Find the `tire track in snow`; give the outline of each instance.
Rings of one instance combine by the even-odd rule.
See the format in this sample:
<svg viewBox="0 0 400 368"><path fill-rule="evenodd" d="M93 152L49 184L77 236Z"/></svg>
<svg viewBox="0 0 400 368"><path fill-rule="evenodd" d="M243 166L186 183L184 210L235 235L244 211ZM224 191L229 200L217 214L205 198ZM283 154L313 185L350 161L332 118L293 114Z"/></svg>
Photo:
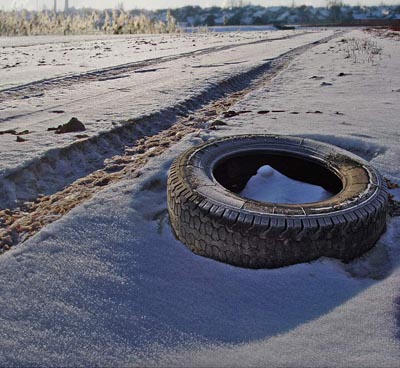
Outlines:
<svg viewBox="0 0 400 368"><path fill-rule="evenodd" d="M137 62L127 63L115 66L92 70L87 72L39 80L17 86L7 88L0 90L0 99L3 100L13 99L31 93L35 94L39 89L41 93L60 86L65 87L74 86L78 83L83 83L93 81L104 81L114 79L121 78L121 74L134 71L141 72L140 69L176 60L193 56L200 56L244 46L290 39L301 36L311 32L303 32L274 39L264 39L243 43L239 43L222 46L216 46L188 52L177 55L166 56Z"/></svg>
<svg viewBox="0 0 400 368"><path fill-rule="evenodd" d="M140 176L140 170L151 157L158 156L186 135L204 130L216 128L210 121L220 116L245 95L267 83L288 66L292 60L312 47L343 35L341 32L312 43L293 49L246 72L232 77L216 85L211 86L201 94L170 108L140 119L129 121L109 132L101 133L94 137L78 141L65 148L51 150L43 157L22 168L18 168L0 181L0 190L4 193L5 197L0 204L0 242L0 254L28 239L49 223L56 221L75 207L92 197L95 193L120 180ZM64 163L68 163L71 175L65 176ZM30 196L17 201L23 193ZM180 117L194 110L190 117ZM48 187L48 182L52 182L52 192ZM48 192L42 195L44 188Z"/></svg>

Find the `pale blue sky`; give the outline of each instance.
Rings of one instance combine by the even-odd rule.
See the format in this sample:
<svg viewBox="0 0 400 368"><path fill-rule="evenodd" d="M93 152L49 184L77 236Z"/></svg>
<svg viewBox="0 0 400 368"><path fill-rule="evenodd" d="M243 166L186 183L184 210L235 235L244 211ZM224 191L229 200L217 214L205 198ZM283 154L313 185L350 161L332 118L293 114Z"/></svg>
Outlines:
<svg viewBox="0 0 400 368"><path fill-rule="evenodd" d="M139 0L69 0L71 6L80 7L110 8L114 8L121 1L126 9L141 8L153 9L170 7L173 8L188 5L199 5L203 7L215 5L220 6L227 0L145 0L147 1ZM45 6L51 9L55 0L0 0L0 9L11 9L14 7L20 8L24 7L30 9L36 9L37 5L41 9ZM284 5L291 5L293 0L250 0L251 3L265 6ZM353 5L377 5L383 2L380 0L344 0L345 3ZM295 0L295 5L301 5L303 4L317 6L325 6L328 0ZM400 4L400 0L384 0L384 4ZM57 0L58 6L61 10L64 6L64 0Z"/></svg>

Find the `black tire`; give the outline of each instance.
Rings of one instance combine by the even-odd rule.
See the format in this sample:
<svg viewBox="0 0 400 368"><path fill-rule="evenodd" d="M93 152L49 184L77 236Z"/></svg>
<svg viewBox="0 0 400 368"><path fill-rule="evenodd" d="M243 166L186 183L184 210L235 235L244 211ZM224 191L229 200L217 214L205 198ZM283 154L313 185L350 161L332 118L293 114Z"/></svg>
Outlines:
<svg viewBox="0 0 400 368"><path fill-rule="evenodd" d="M346 261L350 261L372 248L386 227L386 214L388 198L386 184L377 171L357 156L331 145L297 137L262 135L241 135L208 142L185 152L175 160L170 169L168 179L168 205L171 224L178 239L196 254L241 267L254 268L271 268L315 260L322 256L332 257ZM295 205L267 203L244 198L236 194L261 165L267 162L289 176L323 186L337 194L325 201Z"/></svg>

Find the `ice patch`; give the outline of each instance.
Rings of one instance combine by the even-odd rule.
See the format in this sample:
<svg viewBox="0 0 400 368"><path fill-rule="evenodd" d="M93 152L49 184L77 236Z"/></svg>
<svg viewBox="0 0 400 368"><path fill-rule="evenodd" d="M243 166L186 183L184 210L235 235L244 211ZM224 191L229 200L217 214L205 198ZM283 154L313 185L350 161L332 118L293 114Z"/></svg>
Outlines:
<svg viewBox="0 0 400 368"><path fill-rule="evenodd" d="M323 188L319 186L291 179L274 169L268 165L264 165L258 169L257 174L251 177L245 187L240 193L240 195L247 198L265 202L289 204L318 202L329 198L334 195Z"/></svg>

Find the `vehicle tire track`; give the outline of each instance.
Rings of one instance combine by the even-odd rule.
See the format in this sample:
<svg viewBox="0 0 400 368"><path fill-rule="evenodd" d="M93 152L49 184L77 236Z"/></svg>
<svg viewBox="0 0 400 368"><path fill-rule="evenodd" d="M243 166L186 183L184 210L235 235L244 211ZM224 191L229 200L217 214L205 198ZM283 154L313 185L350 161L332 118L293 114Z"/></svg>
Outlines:
<svg viewBox="0 0 400 368"><path fill-rule="evenodd" d="M53 150L40 159L23 168L16 170L0 181L0 191L7 197L7 191L13 188L12 192L18 194L0 203L0 238L0 254L37 233L43 227L57 220L78 205L91 198L94 194L108 186L123 179L140 176L140 170L151 157L158 156L186 135L211 129L219 129L215 119L222 115L228 116L231 107L248 93L264 85L287 67L293 59L316 45L326 42L344 34L341 32L292 50L244 73L233 77L209 88L200 95L170 108L140 119L128 121L122 126L88 139L81 140L65 148ZM59 161L69 162L71 174L68 178L63 170L58 170ZM53 183L53 191L43 194L44 184L48 186L48 182ZM29 198L20 197L28 192ZM187 116L188 112L193 111L191 115Z"/></svg>
<svg viewBox="0 0 400 368"><path fill-rule="evenodd" d="M0 101L12 99L31 94L36 94L39 88L41 93L60 86L65 87L74 86L78 83L84 83L92 81L102 81L120 78L122 74L134 71L140 72L140 69L149 67L176 60L193 56L200 56L244 46L289 39L301 36L310 32L305 31L295 34L273 39L264 39L243 43L239 43L222 46L216 46L188 52L177 55L165 56L142 61L122 64L115 66L92 70L87 72L39 80L20 85L7 88L0 90Z"/></svg>

